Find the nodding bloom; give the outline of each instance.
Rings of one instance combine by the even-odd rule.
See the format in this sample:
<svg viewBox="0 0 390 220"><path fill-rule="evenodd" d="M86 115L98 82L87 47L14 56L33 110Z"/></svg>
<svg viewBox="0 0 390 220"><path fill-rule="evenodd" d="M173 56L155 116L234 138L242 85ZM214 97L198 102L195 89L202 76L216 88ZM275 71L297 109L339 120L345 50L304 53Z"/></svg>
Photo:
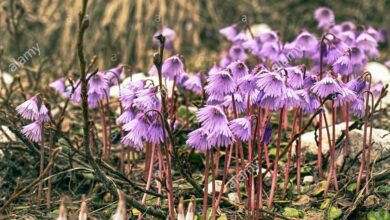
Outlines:
<svg viewBox="0 0 390 220"><path fill-rule="evenodd" d="M94 108L97 106L98 102L105 98L109 96L109 85L107 80L101 72L99 72L90 78L88 82L88 102L89 108Z"/></svg>
<svg viewBox="0 0 390 220"><path fill-rule="evenodd" d="M81 84L80 80L78 80L73 83L74 89L72 86L68 86L64 95L65 97L69 98L72 102L77 103L79 103L81 100Z"/></svg>
<svg viewBox="0 0 390 220"><path fill-rule="evenodd" d="M128 134L122 138L121 142L125 145L133 147L137 149L141 149L143 148L142 139L146 138L148 134L146 133L148 132L149 124L144 114L140 113L134 119L127 123L123 125L123 130L128 131Z"/></svg>
<svg viewBox="0 0 390 220"><path fill-rule="evenodd" d="M229 127L230 129L236 137L242 141L247 141L251 139L252 133L252 119L249 115L248 117L244 117L235 119L229 122Z"/></svg>
<svg viewBox="0 0 390 220"><path fill-rule="evenodd" d="M236 36L238 33L237 29L237 25L235 24L228 26L223 28L219 30L220 35L221 34L225 37L230 41L233 41Z"/></svg>
<svg viewBox="0 0 390 220"><path fill-rule="evenodd" d="M214 65L209 69L208 74L209 76L219 72L219 71L224 70L222 68L216 65Z"/></svg>
<svg viewBox="0 0 390 220"><path fill-rule="evenodd" d="M147 140L148 141L155 144L159 144L164 142L164 134L162 124L156 120L155 122L151 123L151 124L148 129L146 138Z"/></svg>
<svg viewBox="0 0 390 220"><path fill-rule="evenodd" d="M88 93L96 93L101 94L104 96L108 96L109 90L109 84L107 79L102 72L99 72L89 78L88 83ZM87 77L89 77L88 75Z"/></svg>
<svg viewBox="0 0 390 220"><path fill-rule="evenodd" d="M189 78L189 77L188 73L184 72L182 72L176 79L176 86L180 88L184 88L185 81L186 82Z"/></svg>
<svg viewBox="0 0 390 220"><path fill-rule="evenodd" d="M207 101L207 105L219 105L223 103L225 99L225 96L218 94L212 94L208 96Z"/></svg>
<svg viewBox="0 0 390 220"><path fill-rule="evenodd" d="M211 148L211 145L209 145L208 138L208 136L209 132L201 127L189 133L188 136L186 143L189 146L196 149L201 151L205 151Z"/></svg>
<svg viewBox="0 0 390 220"><path fill-rule="evenodd" d="M152 88L148 88L136 91L136 96L137 96L134 100L134 105L139 109L143 111L148 111L146 110L154 109L159 110L161 105L159 98L157 97L157 93L158 87L150 87ZM151 112L149 113L153 114L156 112Z"/></svg>
<svg viewBox="0 0 390 220"><path fill-rule="evenodd" d="M50 118L48 112L49 112L48 109L44 103L45 102L42 102L39 109L39 115L37 119L38 122L49 122L50 120Z"/></svg>
<svg viewBox="0 0 390 220"><path fill-rule="evenodd" d="M246 60L247 56L245 52L243 47L239 45L232 45L230 49L229 50L229 56L233 61L238 60Z"/></svg>
<svg viewBox="0 0 390 220"><path fill-rule="evenodd" d="M245 63L239 60L238 60L229 64L226 68L230 70L234 79L238 80L247 75L249 71L247 65L246 67Z"/></svg>
<svg viewBox="0 0 390 220"><path fill-rule="evenodd" d="M208 141L211 146L224 146L226 147L234 143L235 141L234 136L232 132L228 126L228 124L223 124L223 125L218 127L218 129L213 130L208 137Z"/></svg>
<svg viewBox="0 0 390 220"><path fill-rule="evenodd" d="M244 100L243 96L237 93L237 94L234 95L235 104L236 110L238 113L245 111L247 102ZM224 102L223 100L222 106L229 108L231 110L233 110L233 105L232 96L228 95L224 97Z"/></svg>
<svg viewBox="0 0 390 220"><path fill-rule="evenodd" d="M64 94L66 89L65 84L65 79L66 78L62 77L49 84L49 87L53 89L57 92L62 95Z"/></svg>
<svg viewBox="0 0 390 220"><path fill-rule="evenodd" d="M303 87L304 82L303 78L303 74L302 67L300 66L296 66L294 67L289 67L285 68L288 73L287 85L294 89L298 89Z"/></svg>
<svg viewBox="0 0 390 220"><path fill-rule="evenodd" d="M318 82L319 79L318 78L316 75L306 74L306 76L304 80L304 88L310 88L317 82Z"/></svg>
<svg viewBox="0 0 390 220"><path fill-rule="evenodd" d="M342 90L338 83L337 83L335 79L330 76L326 76L321 80L314 84L314 85L311 89L313 93L317 94L319 97L324 98L325 98L332 94L341 94L342 92Z"/></svg>
<svg viewBox="0 0 390 220"><path fill-rule="evenodd" d="M335 63L333 65L333 71L334 71L339 74L343 76L348 76L352 74L353 72L353 68L351 60L349 55L344 55L340 57L339 57Z"/></svg>
<svg viewBox="0 0 390 220"><path fill-rule="evenodd" d="M357 46L365 51L369 51L373 48L376 48L377 46L377 42L375 38L370 35L367 31L363 31L356 39L356 42Z"/></svg>
<svg viewBox="0 0 390 220"><path fill-rule="evenodd" d="M307 89L299 89L301 90L297 90L296 93L299 97L301 101L297 104L298 107L302 109L304 109L308 106L306 105L310 105L310 98L309 93Z"/></svg>
<svg viewBox="0 0 390 220"><path fill-rule="evenodd" d="M285 84L284 79L279 73L271 72L259 75L257 82L257 85L261 91L262 89L266 96L275 97L279 97L284 93L285 93L286 88Z"/></svg>
<svg viewBox="0 0 390 220"><path fill-rule="evenodd" d="M289 88L286 88L286 92L281 95L283 96L278 97L276 100L278 108L290 108L298 106L302 101L300 98L293 89Z"/></svg>
<svg viewBox="0 0 390 220"><path fill-rule="evenodd" d="M321 104L316 96L310 93L309 94L309 104L304 108L305 114L310 114L315 112L320 107L320 103Z"/></svg>
<svg viewBox="0 0 390 220"><path fill-rule="evenodd" d="M337 37L341 39L340 40L350 47L354 46L356 38L356 36L355 32L351 31L344 31L346 32L342 32L338 34L337 33Z"/></svg>
<svg viewBox="0 0 390 220"><path fill-rule="evenodd" d="M351 110L352 114L360 118L362 118L365 114L365 106L363 98L360 96L359 95L351 105L350 108L350 112Z"/></svg>
<svg viewBox="0 0 390 220"><path fill-rule="evenodd" d="M380 81L371 87L371 91L374 97L379 97L383 88L383 84L382 81Z"/></svg>
<svg viewBox="0 0 390 220"><path fill-rule="evenodd" d="M366 81L359 77L349 81L346 85L347 88L351 90L355 93L357 94L361 94L365 88L366 86Z"/></svg>
<svg viewBox="0 0 390 220"><path fill-rule="evenodd" d="M314 11L314 16L318 23L317 27L320 29L326 30L328 29L335 24L335 18L334 14L332 10L326 7L320 7Z"/></svg>
<svg viewBox="0 0 390 220"><path fill-rule="evenodd" d="M165 37L165 43L164 48L168 50L172 50L173 48L173 42L176 37L176 32L168 27L163 27L162 30L158 31L154 34L153 41L153 42L155 45L159 45L159 41L156 38L157 36L162 35Z"/></svg>
<svg viewBox="0 0 390 220"><path fill-rule="evenodd" d="M265 143L267 145L269 144L271 139L272 133L272 125L268 120L266 124L267 125L263 128L263 132L262 132L260 141L263 143Z"/></svg>
<svg viewBox="0 0 390 220"><path fill-rule="evenodd" d="M220 127L224 127L223 126L228 124L228 121L226 116L222 109L218 106L216 106L206 105L206 106L198 110L196 114L198 121L202 123L202 127L209 131L212 131L220 129Z"/></svg>
<svg viewBox="0 0 390 220"><path fill-rule="evenodd" d="M259 56L268 58L268 59L272 60L276 58L279 55L280 51L280 43L278 42L266 42L268 43L264 43L260 51L259 52Z"/></svg>
<svg viewBox="0 0 390 220"><path fill-rule="evenodd" d="M38 101L36 97L34 96L16 107L16 111L22 116L22 118L29 120L35 120L39 118L39 116Z"/></svg>
<svg viewBox="0 0 390 220"><path fill-rule="evenodd" d="M203 92L202 84L201 80L200 73L198 73L190 77L189 78L184 84L184 86L186 89L191 91L197 94L201 95Z"/></svg>
<svg viewBox="0 0 390 220"><path fill-rule="evenodd" d="M126 110L132 108L133 102L134 104L134 99L138 98L137 97L136 93L137 91L137 89L133 88L128 88L126 87L122 89L121 92L119 99L120 103L121 101L122 107Z"/></svg>
<svg viewBox="0 0 390 220"><path fill-rule="evenodd" d="M176 77L179 77L184 72L184 66L180 58L176 55L171 57L170 57L165 60L162 66L162 74L164 77L169 79L172 80Z"/></svg>
<svg viewBox="0 0 390 220"><path fill-rule="evenodd" d="M128 108L116 119L116 123L119 124L125 124L129 122L134 119L137 113L135 108Z"/></svg>
<svg viewBox="0 0 390 220"><path fill-rule="evenodd" d="M341 94L337 96L334 100L334 107L337 107L345 105L343 104L349 103L355 100L357 96L356 95L356 94L345 85L342 85L341 88ZM340 84L345 84L341 82L340 82Z"/></svg>
<svg viewBox="0 0 390 220"><path fill-rule="evenodd" d="M122 67L120 66L109 69L105 73L106 78L110 84L115 85L119 84L120 82L120 76L122 72Z"/></svg>
<svg viewBox="0 0 390 220"><path fill-rule="evenodd" d="M343 56L343 50L338 49L338 48L332 45L328 50L326 54L326 62L327 64L332 65L342 56Z"/></svg>
<svg viewBox="0 0 390 220"><path fill-rule="evenodd" d="M32 123L25 126L23 126L22 130L21 130L24 135L29 139L34 142L40 142L42 137L42 123L38 121L36 121Z"/></svg>
<svg viewBox="0 0 390 220"><path fill-rule="evenodd" d="M217 73L210 75L207 80L208 84L205 88L206 93L210 95L213 94L223 95L227 95L233 93L236 89L236 84L233 79L231 75L228 71L224 70L222 70Z"/></svg>
<svg viewBox="0 0 390 220"><path fill-rule="evenodd" d="M269 31L269 32L264 33L259 36L259 37L262 43L263 42L277 42L279 41L279 37L277 32L273 31Z"/></svg>
<svg viewBox="0 0 390 220"><path fill-rule="evenodd" d="M302 58L307 58L314 54L318 49L319 45L319 43L318 41L313 35L306 31L301 32L296 38L293 43L294 44L296 49L300 50L302 53Z"/></svg>
<svg viewBox="0 0 390 220"><path fill-rule="evenodd" d="M249 40L247 35L245 31L241 31L240 33L235 36L233 40L233 44L237 44L241 45L248 41Z"/></svg>
<svg viewBox="0 0 390 220"><path fill-rule="evenodd" d="M239 91L245 94L246 93L252 93L257 90L257 79L256 75L252 74L247 74L249 75L246 75L239 80L238 85Z"/></svg>

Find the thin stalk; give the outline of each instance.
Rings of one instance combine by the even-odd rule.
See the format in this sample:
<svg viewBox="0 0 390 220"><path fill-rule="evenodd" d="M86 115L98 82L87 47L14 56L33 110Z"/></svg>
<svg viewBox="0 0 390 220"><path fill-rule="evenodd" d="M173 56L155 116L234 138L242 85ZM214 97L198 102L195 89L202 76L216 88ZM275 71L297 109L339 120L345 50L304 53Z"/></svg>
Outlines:
<svg viewBox="0 0 390 220"><path fill-rule="evenodd" d="M301 173L301 135L299 135L298 139L298 143L296 152L297 156L297 191L298 195L300 195L300 191ZM303 110L301 109L299 110L298 131L300 131L302 130L303 120Z"/></svg>
<svg viewBox="0 0 390 220"><path fill-rule="evenodd" d="M207 212L208 194L208 179L209 161L209 150L207 150L206 153L205 165L204 178L204 185L203 202L202 219L207 219Z"/></svg>
<svg viewBox="0 0 390 220"><path fill-rule="evenodd" d="M292 148L290 148L288 152L288 157L285 169L284 183L282 195L282 198L284 198L286 194L288 183L288 179L290 171L291 160L292 154ZM292 127L292 129L290 135L290 141L292 140L295 134L295 130L297 118L297 113L298 109L295 109L294 112Z"/></svg>
<svg viewBox="0 0 390 220"><path fill-rule="evenodd" d="M45 144L44 133L45 129L44 128L44 124L42 121L41 126L41 138L40 155L40 170L39 175L43 175L42 174L44 170L44 142ZM38 186L38 190L37 203L38 208L40 208L41 204L41 199L43 192L43 183L44 182L40 181Z"/></svg>
<svg viewBox="0 0 390 220"><path fill-rule="evenodd" d="M273 200L276 188L277 178L278 167L279 157L280 146L281 140L281 134L282 124L284 109L283 107L280 111L279 115L279 119L277 135L276 154L274 162L274 170L272 174L272 178L271 189L268 202L268 210L270 210L272 205Z"/></svg>
<svg viewBox="0 0 390 220"><path fill-rule="evenodd" d="M155 149L155 144L152 144L151 147L151 151L149 169L148 174L147 181L145 189L149 191L151 183L153 171L154 157ZM147 195L148 194L144 193L141 203L141 204L145 204L147 196ZM142 219L143 214L140 214L138 218L138 219Z"/></svg>
<svg viewBox="0 0 390 220"><path fill-rule="evenodd" d="M211 160L211 165L212 181L212 202L213 200L212 205L212 220L215 220L216 218L216 209L215 202L214 204L216 194L215 193L215 169L214 158L213 154L214 154L212 150L210 150Z"/></svg>
<svg viewBox="0 0 390 220"><path fill-rule="evenodd" d="M227 175L227 171L230 166L231 159L234 146L232 144L229 148L228 154L225 154L225 159L223 171L223 175L222 180L221 189L218 195L216 203L216 204L217 209L220 203L221 197L222 199L222 194L223 194L226 181Z"/></svg>
<svg viewBox="0 0 390 220"><path fill-rule="evenodd" d="M105 116L104 107L102 102L99 102L99 110L100 120L102 128L103 146L103 157L105 161L108 161L109 159L109 152L107 132Z"/></svg>

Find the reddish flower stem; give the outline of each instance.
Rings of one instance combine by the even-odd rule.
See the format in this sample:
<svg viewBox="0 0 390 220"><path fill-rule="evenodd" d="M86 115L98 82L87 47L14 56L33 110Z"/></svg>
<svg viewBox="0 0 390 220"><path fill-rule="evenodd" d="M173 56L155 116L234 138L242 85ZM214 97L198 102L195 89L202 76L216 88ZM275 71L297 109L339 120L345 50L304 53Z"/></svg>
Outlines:
<svg viewBox="0 0 390 220"><path fill-rule="evenodd" d="M213 154L214 154L212 150L210 150L210 159L211 165L212 181L212 212L212 220L215 220L216 218L216 212L215 199L216 194L215 193L215 169L214 158Z"/></svg>
<svg viewBox="0 0 390 220"><path fill-rule="evenodd" d="M99 102L99 109L101 125L102 129L103 145L103 159L106 161L110 160L109 159L109 150L107 136L107 131L105 119L104 107L102 103L103 102Z"/></svg>
<svg viewBox="0 0 390 220"><path fill-rule="evenodd" d="M41 176L44 170L44 142L45 144L44 133L45 129L44 128L44 123L41 123L41 138L40 155L40 169L39 173ZM37 205L38 207L39 209L41 205L41 200L43 192L43 183L41 180L38 185Z"/></svg>
<svg viewBox="0 0 390 220"><path fill-rule="evenodd" d="M290 148L288 152L288 157L285 169L284 183L282 195L282 198L285 198L286 193L287 189L289 173L290 173L290 169L292 153L292 148ZM297 118L297 113L298 109L295 109L294 112L292 127L292 129L290 135L290 141L292 140L295 134L295 130Z"/></svg>
<svg viewBox="0 0 390 220"><path fill-rule="evenodd" d="M273 199L275 194L277 179L278 165L279 159L279 155L281 139L281 132L282 126L283 114L285 109L283 107L280 111L279 115L279 119L277 135L276 154L274 162L274 170L272 174L272 180L270 193L268 203L268 210L270 210L272 205Z"/></svg>
<svg viewBox="0 0 390 220"><path fill-rule="evenodd" d="M148 170L147 181L145 189L148 190L150 189L151 182L152 178L153 170L154 159L155 149L155 144L151 144L151 150L149 163L148 167L150 168ZM141 203L141 204L145 204L147 196L147 195L148 194L144 193ZM142 219L143 214L140 214L138 218L138 219Z"/></svg>
<svg viewBox="0 0 390 220"><path fill-rule="evenodd" d="M207 215L208 191L208 179L209 161L209 150L207 150L206 153L205 163L204 180L204 187L203 202L202 219L207 219Z"/></svg>
<svg viewBox="0 0 390 220"><path fill-rule="evenodd" d="M300 191L301 173L301 135L299 135L298 140L298 144L296 149L297 159L297 191L298 195L300 195ZM302 130L303 120L303 111L301 108L299 111L298 129L298 131L300 131Z"/></svg>
<svg viewBox="0 0 390 220"><path fill-rule="evenodd" d="M226 153L225 159L223 171L223 175L222 180L221 189L218 195L216 203L216 204L217 209L220 203L221 197L222 199L222 194L223 194L226 181L227 175L227 170L229 169L232 155L233 149L234 148L232 144L229 148L229 151L227 155Z"/></svg>

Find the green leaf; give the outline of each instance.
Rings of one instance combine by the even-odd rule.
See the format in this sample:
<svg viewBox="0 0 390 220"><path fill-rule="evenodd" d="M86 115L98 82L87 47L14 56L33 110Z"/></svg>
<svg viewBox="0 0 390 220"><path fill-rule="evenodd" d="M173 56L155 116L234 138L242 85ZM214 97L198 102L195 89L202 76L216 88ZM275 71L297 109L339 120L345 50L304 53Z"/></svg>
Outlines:
<svg viewBox="0 0 390 220"><path fill-rule="evenodd" d="M347 187L347 191L351 192L355 192L356 188L356 183L351 183L353 184L349 184Z"/></svg>
<svg viewBox="0 0 390 220"><path fill-rule="evenodd" d="M390 220L390 216L389 211L386 210L382 208L379 209L375 211L370 211L367 215L367 219L370 220Z"/></svg>
<svg viewBox="0 0 390 220"><path fill-rule="evenodd" d="M294 208L286 207L284 209L283 216L293 218L299 218L300 216L300 214L298 210Z"/></svg>
<svg viewBox="0 0 390 220"><path fill-rule="evenodd" d="M327 218L330 219L337 219L342 216L342 210L336 207L332 206L328 211L327 214Z"/></svg>
<svg viewBox="0 0 390 220"><path fill-rule="evenodd" d="M378 187L377 188L377 192L381 194L390 194L390 186L386 185L382 185Z"/></svg>
<svg viewBox="0 0 390 220"><path fill-rule="evenodd" d="M301 169L301 174L307 174L311 172L312 168L309 166L303 166Z"/></svg>
<svg viewBox="0 0 390 220"><path fill-rule="evenodd" d="M314 188L311 193L312 196L317 196L321 194L324 190L325 189L326 181L325 180L318 183L317 184Z"/></svg>
<svg viewBox="0 0 390 220"><path fill-rule="evenodd" d="M331 200L329 199L325 199L322 203L320 207L321 210L324 210L328 208L330 204Z"/></svg>
<svg viewBox="0 0 390 220"><path fill-rule="evenodd" d="M222 215L216 219L218 220L228 220L227 216L225 216L227 215L223 213L224 214L220 214Z"/></svg>

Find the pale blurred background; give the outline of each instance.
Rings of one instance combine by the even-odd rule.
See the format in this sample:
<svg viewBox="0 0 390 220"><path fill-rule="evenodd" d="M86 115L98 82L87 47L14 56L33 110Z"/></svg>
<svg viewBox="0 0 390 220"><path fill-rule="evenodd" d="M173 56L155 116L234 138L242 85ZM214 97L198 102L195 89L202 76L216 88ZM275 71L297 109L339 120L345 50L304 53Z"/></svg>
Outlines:
<svg viewBox="0 0 390 220"><path fill-rule="evenodd" d="M151 64L151 57L156 48L152 43L153 34L163 26L167 26L176 31L177 37L174 43L175 52L184 55L188 67L193 71L206 68L221 57L220 51L227 47L228 43L218 34L218 29L234 23L241 23L245 19L250 25L264 23L279 31L283 40L289 40L304 28L318 34L313 16L314 10L320 6L328 6L334 10L337 21L351 20L358 24L372 25L377 28L388 28L390 23L390 0L372 0L356 1L352 0L336 1L325 0L319 1L291 0L276 1L266 0L158 0L117 0L113 1L101 0L89 0L88 14L90 18L90 26L87 30L85 41L86 56L89 60L93 55L97 55L97 63L99 68L106 69L121 63L130 64L135 71L147 72ZM67 0L63 1L53 0L4 0L0 2L1 10L0 15L1 57L0 66L2 70L6 69L13 58L16 58L30 47L38 43L42 54L24 65L35 70L39 68L52 77L56 77L67 74L71 70L77 71L75 56L75 50L78 13L81 7L81 0ZM381 49L388 52L388 44Z"/></svg>

